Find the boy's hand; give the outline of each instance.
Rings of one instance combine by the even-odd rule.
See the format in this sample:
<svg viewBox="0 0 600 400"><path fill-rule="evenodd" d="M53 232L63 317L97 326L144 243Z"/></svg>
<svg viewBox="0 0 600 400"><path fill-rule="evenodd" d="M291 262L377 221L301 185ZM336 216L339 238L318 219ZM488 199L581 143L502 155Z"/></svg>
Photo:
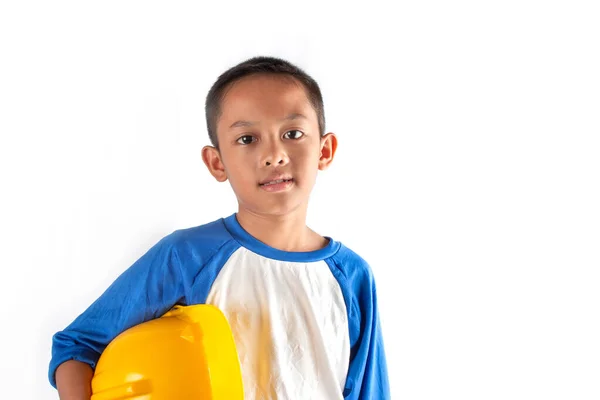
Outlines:
<svg viewBox="0 0 600 400"><path fill-rule="evenodd" d="M86 363L73 360L69 360L59 366L56 371L56 382L60 400L90 400L91 396L91 382L93 375L93 369Z"/></svg>

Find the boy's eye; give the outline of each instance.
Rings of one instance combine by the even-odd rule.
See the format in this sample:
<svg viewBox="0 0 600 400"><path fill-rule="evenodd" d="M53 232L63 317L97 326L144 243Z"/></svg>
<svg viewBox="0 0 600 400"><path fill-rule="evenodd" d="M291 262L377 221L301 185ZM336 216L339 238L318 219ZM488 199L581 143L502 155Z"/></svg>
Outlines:
<svg viewBox="0 0 600 400"><path fill-rule="evenodd" d="M238 143L246 145L251 143L256 140L255 139L253 136L249 135L244 135L237 140L237 144Z"/></svg>
<svg viewBox="0 0 600 400"><path fill-rule="evenodd" d="M304 133L298 130L293 130L289 131L284 134L284 138L293 139L297 139L301 138L304 134Z"/></svg>

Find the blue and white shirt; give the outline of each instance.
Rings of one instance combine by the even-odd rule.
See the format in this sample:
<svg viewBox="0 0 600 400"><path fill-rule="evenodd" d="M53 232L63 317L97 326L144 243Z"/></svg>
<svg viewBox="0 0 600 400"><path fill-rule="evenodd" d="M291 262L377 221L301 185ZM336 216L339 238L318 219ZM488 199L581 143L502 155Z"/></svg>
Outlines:
<svg viewBox="0 0 600 400"><path fill-rule="evenodd" d="M309 252L288 252L275 249L259 241L243 229L233 215L201 226L175 231L162 239L128 269L83 313L64 330L54 335L49 374L50 383L55 386L55 370L61 363L72 359L88 363L93 369L103 350L121 332L135 325L161 316L175 305L210 304L217 306L227 317L232 330L241 365L245 397L250 400L267 399L356 399L389 400L388 376L377 306L375 282L369 265L353 251L330 238L325 248Z"/></svg>

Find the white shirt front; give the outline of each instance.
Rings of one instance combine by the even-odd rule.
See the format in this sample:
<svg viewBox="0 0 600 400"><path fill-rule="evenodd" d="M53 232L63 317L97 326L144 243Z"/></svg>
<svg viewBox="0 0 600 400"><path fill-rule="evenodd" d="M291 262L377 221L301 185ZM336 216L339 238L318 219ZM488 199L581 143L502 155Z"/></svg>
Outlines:
<svg viewBox="0 0 600 400"><path fill-rule="evenodd" d="M213 283L206 302L221 309L230 323L241 365L246 400L301 399L330 400L343 399L342 395L348 369L350 353L347 310L341 290L325 261L305 262L292 262L270 259L240 246L229 258Z"/></svg>

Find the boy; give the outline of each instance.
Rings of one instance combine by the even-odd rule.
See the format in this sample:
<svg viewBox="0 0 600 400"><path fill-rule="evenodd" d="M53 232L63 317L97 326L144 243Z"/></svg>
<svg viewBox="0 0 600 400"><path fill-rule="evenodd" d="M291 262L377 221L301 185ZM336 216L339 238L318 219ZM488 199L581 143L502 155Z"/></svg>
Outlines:
<svg viewBox="0 0 600 400"><path fill-rule="evenodd" d="M221 75L210 90L206 100L207 127L212 145L202 148L202 159L210 172L218 182L229 181L238 202L238 213L201 226L178 230L163 238L118 278L107 291L68 327L54 336L49 378L63 399L87 399L90 395L90 384L95 364L106 345L122 331L145 321L159 317L176 304L213 304L221 309L230 323L240 360L246 399L363 399L384 400L389 398L388 379L373 276L367 263L345 246L331 238L321 236L306 226L308 200L318 172L331 164L337 148L337 137L332 133L325 134L323 99L317 83L302 70L284 60L268 57L255 57L235 66Z"/></svg>

